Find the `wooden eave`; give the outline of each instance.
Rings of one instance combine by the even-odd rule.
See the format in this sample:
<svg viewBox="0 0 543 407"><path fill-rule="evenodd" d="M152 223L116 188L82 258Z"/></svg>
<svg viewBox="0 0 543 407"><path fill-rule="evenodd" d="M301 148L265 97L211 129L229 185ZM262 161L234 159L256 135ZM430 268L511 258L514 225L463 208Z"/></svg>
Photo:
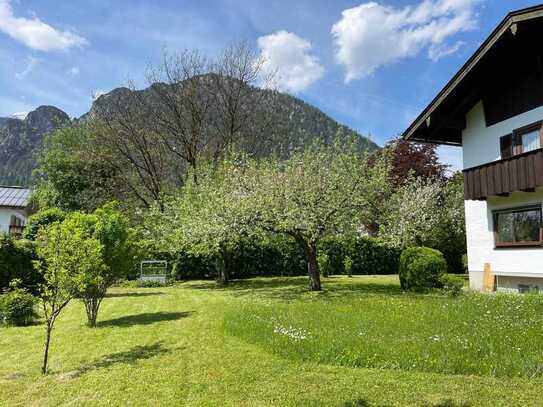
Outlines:
<svg viewBox="0 0 543 407"><path fill-rule="evenodd" d="M457 146L462 146L461 133L466 124L462 122L461 116L481 97L476 88L458 90L482 60L507 32L511 32L514 25L530 20L543 17L543 4L539 5L509 13L477 50L406 130L402 135L403 139L415 141ZM452 106L445 111L439 111L448 100ZM450 101L456 91L455 102ZM468 85L464 88L472 88Z"/></svg>

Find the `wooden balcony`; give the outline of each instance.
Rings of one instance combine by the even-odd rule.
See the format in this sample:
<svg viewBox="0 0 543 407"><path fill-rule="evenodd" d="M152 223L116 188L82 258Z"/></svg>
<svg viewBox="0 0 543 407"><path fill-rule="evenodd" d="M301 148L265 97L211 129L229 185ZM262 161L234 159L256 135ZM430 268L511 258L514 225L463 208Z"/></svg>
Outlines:
<svg viewBox="0 0 543 407"><path fill-rule="evenodd" d="M464 195L466 200L485 200L490 196L507 196L511 193L519 191L532 192L535 188L543 186L543 149L538 149L506 159L492 162L484 165L464 170Z"/></svg>

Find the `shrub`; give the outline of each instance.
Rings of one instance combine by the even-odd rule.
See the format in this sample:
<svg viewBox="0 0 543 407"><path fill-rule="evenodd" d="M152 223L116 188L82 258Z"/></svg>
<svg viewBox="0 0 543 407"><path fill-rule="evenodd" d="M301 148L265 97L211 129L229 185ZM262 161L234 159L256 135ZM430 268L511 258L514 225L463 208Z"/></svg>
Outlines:
<svg viewBox="0 0 543 407"><path fill-rule="evenodd" d="M344 271L350 278L352 275L353 262L350 256L346 256L343 261Z"/></svg>
<svg viewBox="0 0 543 407"><path fill-rule="evenodd" d="M447 263L442 253L436 250L425 247L412 247L404 250L401 255L400 260L399 274L401 287L405 290L422 291L433 288L442 288L442 278L447 270Z"/></svg>
<svg viewBox="0 0 543 407"><path fill-rule="evenodd" d="M25 228L23 236L25 239L34 240L36 239L38 231L41 227L46 226L52 223L57 222L62 222L66 217L66 213L58 208L50 208L38 212L29 217L27 224Z"/></svg>
<svg viewBox="0 0 543 407"><path fill-rule="evenodd" d="M16 279L21 280L21 287L26 289L33 294L37 294L39 285L42 281L42 277L35 269L32 262L36 259L35 248L35 243L27 240L18 240L6 235L0 234L0 292L8 289L11 281Z"/></svg>
<svg viewBox="0 0 543 407"><path fill-rule="evenodd" d="M241 279L262 276L297 276L306 275L307 271L304 256L297 244L292 240L278 235L260 240L250 239L242 239L227 249L225 257L225 265L231 279ZM153 258L168 260L173 278L178 280L201 279L209 279L217 276L216 263L217 259L210 255L181 252L172 259L168 254L156 252Z"/></svg>
<svg viewBox="0 0 543 407"><path fill-rule="evenodd" d="M448 295L455 297L461 295L464 284L464 279L458 276L449 274L444 274L441 278L441 283L443 292Z"/></svg>
<svg viewBox="0 0 543 407"><path fill-rule="evenodd" d="M324 277L328 277L329 275L329 258L327 254L325 253L319 253L317 260L318 261L319 269L321 273Z"/></svg>
<svg viewBox="0 0 543 407"><path fill-rule="evenodd" d="M35 306L37 301L35 297L30 294L27 290L18 287L18 283L8 292L0 296L0 323L7 325L23 326L31 324L38 316L35 310Z"/></svg>
<svg viewBox="0 0 543 407"><path fill-rule="evenodd" d="M344 258L348 255L352 260L352 274L357 275L366 275L371 274L378 275L397 274L400 254L400 250L376 238L366 237L355 237L336 236L323 239L319 247L320 252L326 253L329 258L329 274L344 274Z"/></svg>

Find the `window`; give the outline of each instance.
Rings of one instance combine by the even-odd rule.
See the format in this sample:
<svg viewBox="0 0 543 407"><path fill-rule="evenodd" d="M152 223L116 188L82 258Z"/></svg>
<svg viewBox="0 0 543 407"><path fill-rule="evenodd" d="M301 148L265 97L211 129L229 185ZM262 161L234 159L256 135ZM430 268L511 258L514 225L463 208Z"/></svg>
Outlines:
<svg viewBox="0 0 543 407"><path fill-rule="evenodd" d="M530 245L543 245L542 218L542 210L540 205L535 206L506 210L502 210L494 212L495 243L496 247L504 247Z"/></svg>
<svg viewBox="0 0 543 407"><path fill-rule="evenodd" d="M511 133L500 138L500 144L501 158L506 159L516 155L539 149L542 147L543 129L542 122L538 122L515 130Z"/></svg>

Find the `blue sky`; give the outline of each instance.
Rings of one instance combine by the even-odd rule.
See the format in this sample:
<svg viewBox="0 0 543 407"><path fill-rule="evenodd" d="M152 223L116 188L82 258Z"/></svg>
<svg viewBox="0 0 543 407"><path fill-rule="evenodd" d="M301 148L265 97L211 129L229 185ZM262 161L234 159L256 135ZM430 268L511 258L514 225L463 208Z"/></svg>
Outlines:
<svg viewBox="0 0 543 407"><path fill-rule="evenodd" d="M142 85L145 69L159 60L163 49L173 51L194 47L212 56L229 44L245 40L261 52L266 61L265 69L278 70L275 85L315 105L337 120L372 138L380 145L403 131L509 11L538 3L526 0L379 0L374 2L337 0L293 0L243 1L239 0L159 1L120 0L64 1L42 0L0 0L0 116L27 111L44 104L55 105L76 118L89 109L93 95L123 85L129 78ZM443 160L460 168L460 150L448 148L440 151Z"/></svg>

